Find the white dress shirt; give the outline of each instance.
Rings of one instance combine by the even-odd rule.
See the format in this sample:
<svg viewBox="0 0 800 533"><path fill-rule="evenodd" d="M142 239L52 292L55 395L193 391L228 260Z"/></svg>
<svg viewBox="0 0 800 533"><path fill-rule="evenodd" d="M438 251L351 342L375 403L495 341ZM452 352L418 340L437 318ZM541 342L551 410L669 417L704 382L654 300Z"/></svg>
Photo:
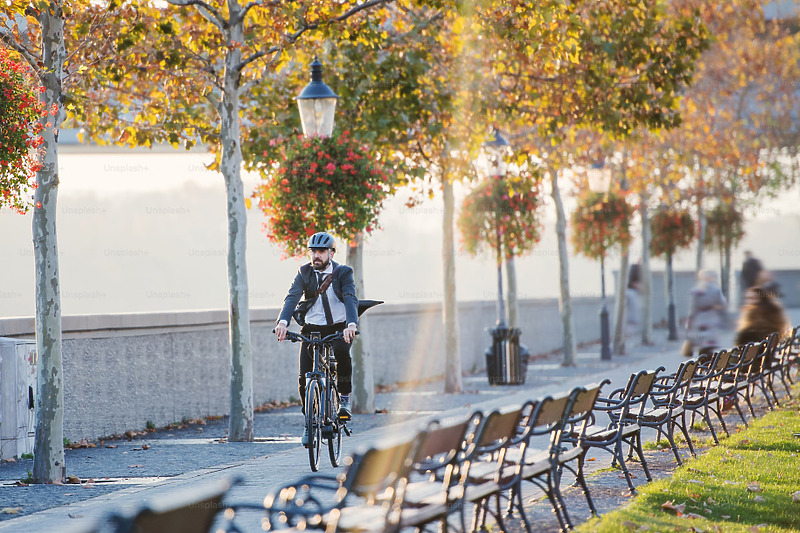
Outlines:
<svg viewBox="0 0 800 533"><path fill-rule="evenodd" d="M346 311L344 303L337 297L333 288L332 282L326 290L326 292L330 305L333 323L340 323L346 321ZM322 299L322 295L320 295L308 311L305 318L306 323L312 325L326 325L326 321ZM325 277L332 274L333 270L333 266L330 262L326 269L322 271ZM319 279L318 271L314 271L314 275Z"/></svg>

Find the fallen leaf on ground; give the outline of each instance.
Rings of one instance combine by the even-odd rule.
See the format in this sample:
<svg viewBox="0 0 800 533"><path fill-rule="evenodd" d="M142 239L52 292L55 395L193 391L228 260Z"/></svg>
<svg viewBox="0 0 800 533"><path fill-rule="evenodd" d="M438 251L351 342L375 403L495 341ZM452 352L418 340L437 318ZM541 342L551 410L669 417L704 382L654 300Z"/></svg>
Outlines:
<svg viewBox="0 0 800 533"><path fill-rule="evenodd" d="M594 457L589 458L585 459L585 461L594 461L597 459Z"/></svg>
<svg viewBox="0 0 800 533"><path fill-rule="evenodd" d="M114 449L112 448L116 448L119 446L117 445L105 445L105 448Z"/></svg>
<svg viewBox="0 0 800 533"><path fill-rule="evenodd" d="M661 505L663 510L673 512L679 516L683 514L685 510L685 503L674 505L672 501L668 501Z"/></svg>
<svg viewBox="0 0 800 533"><path fill-rule="evenodd" d="M688 480L687 483L692 483L702 485L704 485L704 482L700 480L696 480L692 479L694 480Z"/></svg>
<svg viewBox="0 0 800 533"><path fill-rule="evenodd" d="M716 504L719 503L712 499L713 498L709 496L707 500L709 504Z"/></svg>
<svg viewBox="0 0 800 533"><path fill-rule="evenodd" d="M141 464L131 464L133 465L128 465L129 468L141 468L145 466Z"/></svg>
<svg viewBox="0 0 800 533"><path fill-rule="evenodd" d="M726 519L726 520L730 518L730 515L721 515L721 518Z"/></svg>
<svg viewBox="0 0 800 533"><path fill-rule="evenodd" d="M66 448L73 449L96 448L96 444L90 442L85 438L78 442L71 442Z"/></svg>
<svg viewBox="0 0 800 533"><path fill-rule="evenodd" d="M70 484L79 484L81 483L81 479L74 475L69 475L67 478L67 483Z"/></svg>
<svg viewBox="0 0 800 533"><path fill-rule="evenodd" d="M763 492L763 490L758 482L751 482L747 484L747 491L749 492L753 492L758 493Z"/></svg>
<svg viewBox="0 0 800 533"><path fill-rule="evenodd" d="M702 515L697 514L693 513L688 513L684 515L685 518L690 519L694 519L703 518Z"/></svg>
<svg viewBox="0 0 800 533"><path fill-rule="evenodd" d="M792 498L793 502L797 502L800 503L800 491L796 491L796 492L792 494Z"/></svg>
<svg viewBox="0 0 800 533"><path fill-rule="evenodd" d="M82 514L78 514L68 513L68 517L71 518L76 519L83 518L83 516Z"/></svg>
<svg viewBox="0 0 800 533"><path fill-rule="evenodd" d="M638 524L635 523L630 521L623 521L622 524L625 528L632 529L638 529Z"/></svg>
<svg viewBox="0 0 800 533"><path fill-rule="evenodd" d="M0 510L0 514L19 514L20 511L22 511L22 507L7 507Z"/></svg>
<svg viewBox="0 0 800 533"><path fill-rule="evenodd" d="M150 445L146 444L145 443L142 447L143 450L147 450L150 449Z"/></svg>
<svg viewBox="0 0 800 533"><path fill-rule="evenodd" d="M756 495L753 499L754 502L761 503L765 502L766 500L762 497L760 495Z"/></svg>
<svg viewBox="0 0 800 533"><path fill-rule="evenodd" d="M13 484L20 487L28 487L29 485L29 484L22 481L17 481Z"/></svg>
<svg viewBox="0 0 800 533"><path fill-rule="evenodd" d="M696 526L694 526L689 530L692 531L694 533L703 533L705 530Z"/></svg>

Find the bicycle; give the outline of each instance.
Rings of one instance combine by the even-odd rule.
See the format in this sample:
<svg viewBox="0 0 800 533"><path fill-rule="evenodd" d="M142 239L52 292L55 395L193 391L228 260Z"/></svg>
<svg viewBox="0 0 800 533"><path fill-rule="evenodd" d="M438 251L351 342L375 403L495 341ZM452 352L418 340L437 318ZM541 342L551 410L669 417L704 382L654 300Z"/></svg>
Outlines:
<svg viewBox="0 0 800 533"><path fill-rule="evenodd" d="M346 420L339 419L338 415L340 404L336 377L336 363L331 342L344 337L341 331L321 338L319 332L312 332L310 338L298 333L288 331L285 338L293 342L307 342L313 357L313 370L306 374L305 409L305 424L309 437L307 445L311 469L315 472L319 470L321 442L326 439L331 464L335 467L340 466L342 447L342 433L351 436L351 430L347 427Z"/></svg>

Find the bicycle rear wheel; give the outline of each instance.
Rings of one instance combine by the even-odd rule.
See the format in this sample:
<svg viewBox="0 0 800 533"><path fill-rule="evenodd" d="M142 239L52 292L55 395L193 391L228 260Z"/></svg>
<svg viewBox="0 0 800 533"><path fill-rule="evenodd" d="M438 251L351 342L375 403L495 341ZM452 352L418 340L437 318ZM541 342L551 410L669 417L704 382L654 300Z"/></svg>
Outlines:
<svg viewBox="0 0 800 533"><path fill-rule="evenodd" d="M341 458L343 423L338 420L338 413L340 405L339 399L339 395L335 387L331 387L330 391L331 397L330 401L331 433L328 439L328 448L330 461L333 467L339 467Z"/></svg>
<svg viewBox="0 0 800 533"><path fill-rule="evenodd" d="M308 445L309 461L312 471L317 472L319 469L320 450L322 437L322 427L323 423L322 416L321 393L319 382L314 378L307 384L306 397L306 427L308 431L309 439Z"/></svg>

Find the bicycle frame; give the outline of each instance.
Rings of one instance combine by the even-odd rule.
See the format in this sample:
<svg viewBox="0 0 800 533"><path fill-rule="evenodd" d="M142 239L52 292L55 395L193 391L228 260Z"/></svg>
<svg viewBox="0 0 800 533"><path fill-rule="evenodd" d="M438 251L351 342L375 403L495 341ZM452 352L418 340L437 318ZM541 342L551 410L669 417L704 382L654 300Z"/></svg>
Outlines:
<svg viewBox="0 0 800 533"><path fill-rule="evenodd" d="M323 393L322 403L323 409L322 415L326 425L335 420L331 413L331 399L334 392L338 394L338 387L335 381L336 376L331 371L330 361L333 357L331 343L322 341L319 332L311 333L310 339L317 342L310 344L309 349L312 353L313 360L313 368L311 372L306 373L306 381L307 385L312 380L319 382Z"/></svg>

